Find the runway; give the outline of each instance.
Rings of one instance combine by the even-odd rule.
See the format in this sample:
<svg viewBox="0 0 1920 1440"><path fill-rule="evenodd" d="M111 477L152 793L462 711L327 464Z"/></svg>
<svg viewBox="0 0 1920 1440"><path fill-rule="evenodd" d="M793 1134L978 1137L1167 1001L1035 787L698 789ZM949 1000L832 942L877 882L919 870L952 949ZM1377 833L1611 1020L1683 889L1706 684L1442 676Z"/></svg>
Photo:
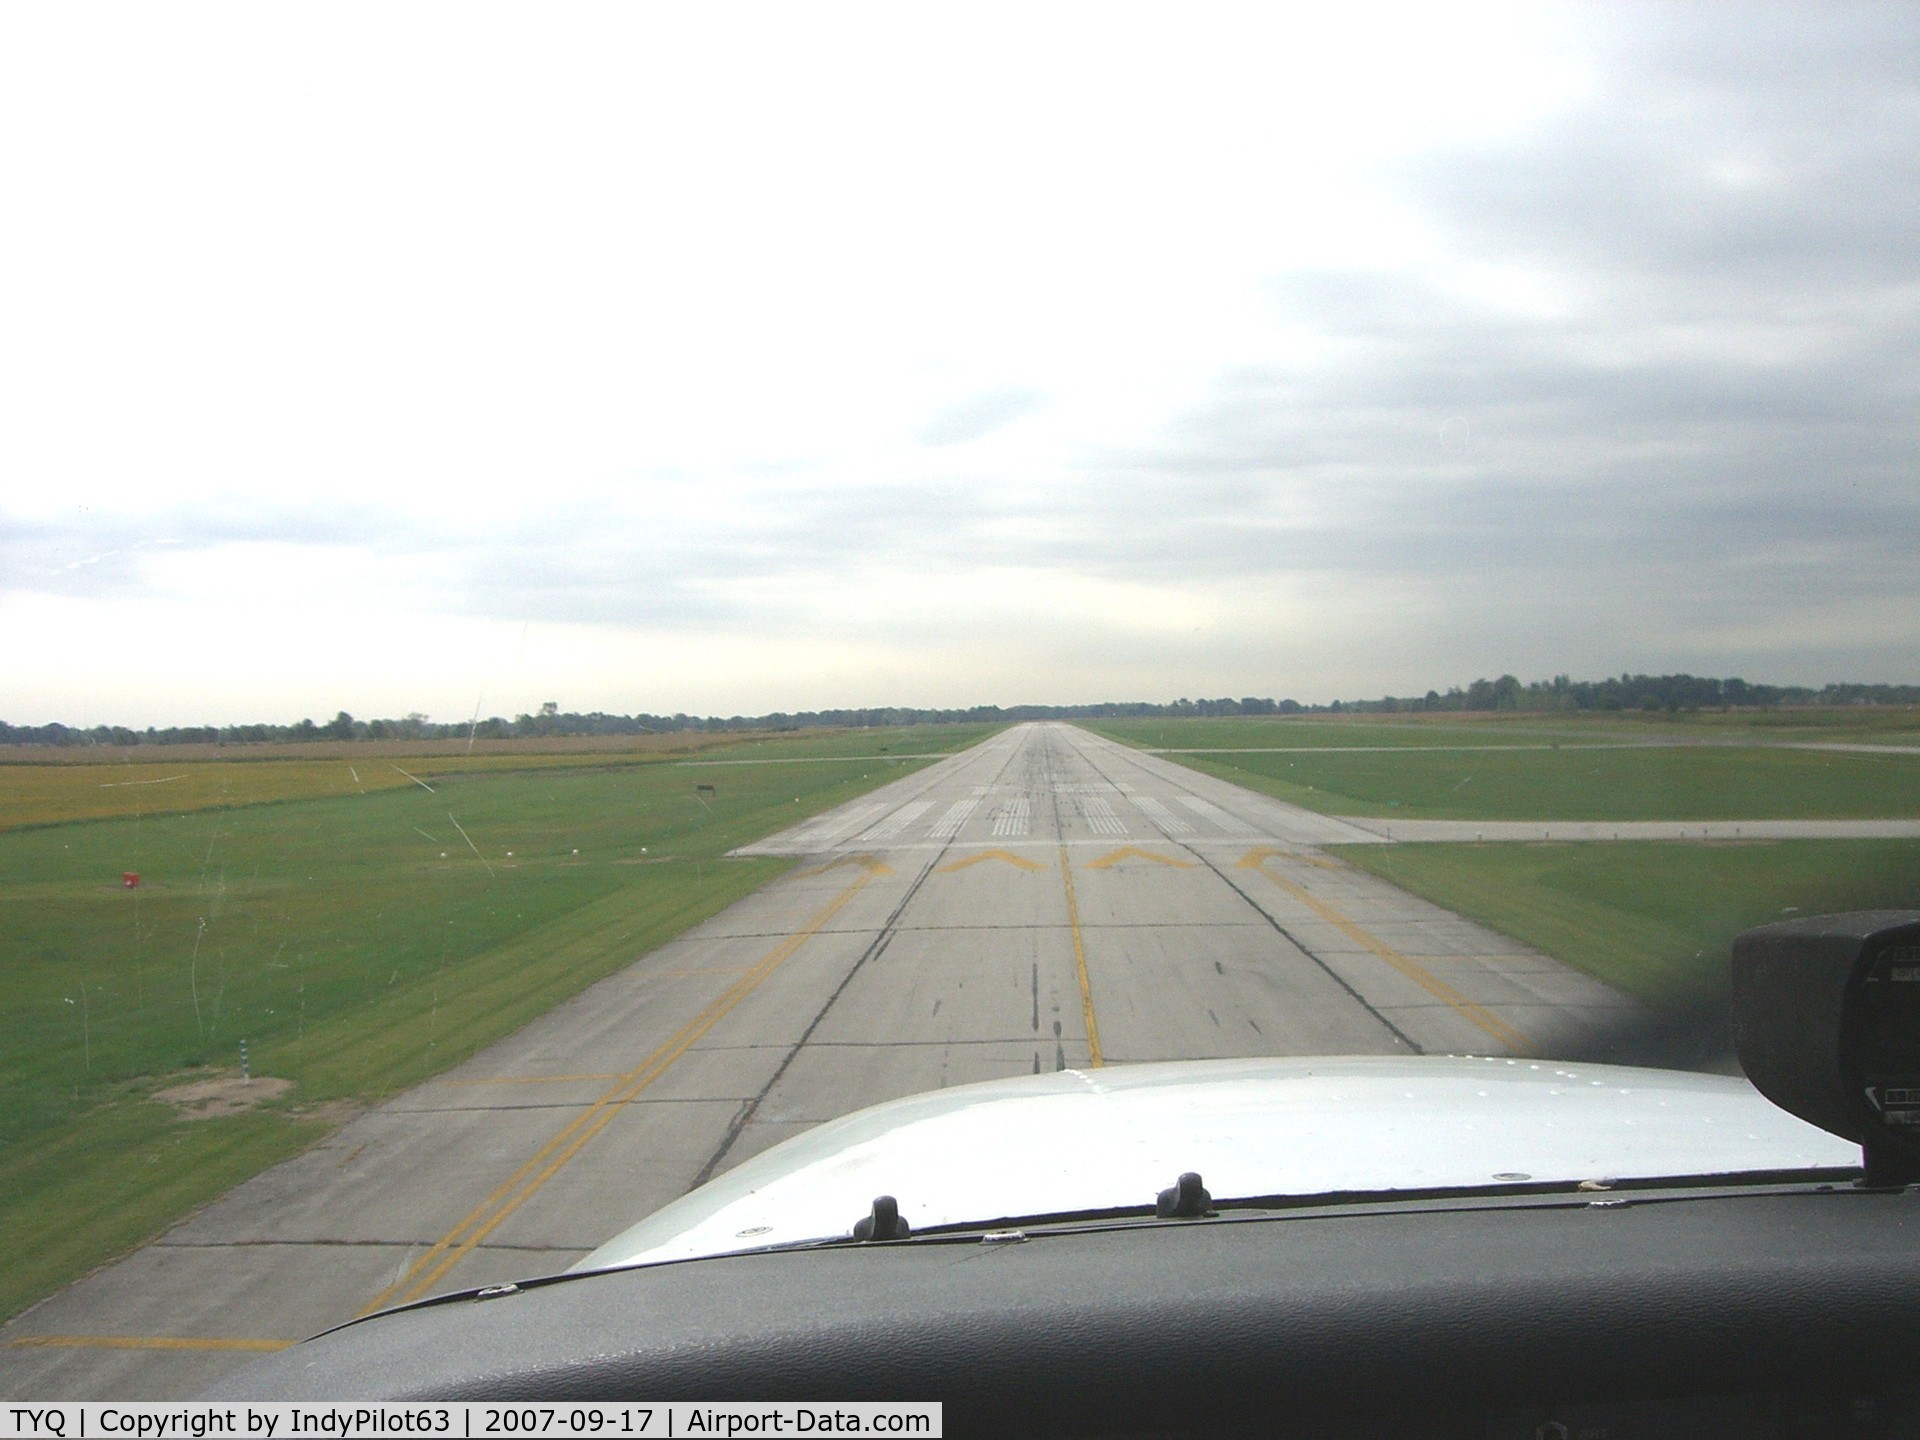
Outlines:
<svg viewBox="0 0 1920 1440"><path fill-rule="evenodd" d="M1631 1000L1543 956L1342 864L1319 847L1383 838L1060 724L1024 725L748 849L802 858L794 871L449 1073L356 1118L325 1144L252 1180L136 1254L54 1297L0 1331L0 1390L13 1397L162 1399L191 1394L247 1357L343 1321L373 1306L560 1270L641 1215L769 1145L848 1110L925 1089L1036 1071L1185 1058L1350 1053L1568 1056L1647 1018Z"/></svg>

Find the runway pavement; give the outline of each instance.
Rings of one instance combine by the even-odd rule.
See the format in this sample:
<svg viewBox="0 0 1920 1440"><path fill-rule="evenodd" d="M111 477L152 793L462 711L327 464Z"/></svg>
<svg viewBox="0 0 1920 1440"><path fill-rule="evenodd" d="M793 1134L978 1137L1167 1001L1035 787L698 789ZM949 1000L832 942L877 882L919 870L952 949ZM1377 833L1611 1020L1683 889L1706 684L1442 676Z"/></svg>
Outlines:
<svg viewBox="0 0 1920 1440"><path fill-rule="evenodd" d="M250 1181L134 1255L52 1298L0 1331L0 1393L19 1398L168 1398L190 1394L246 1358L385 1304L562 1269L633 1220L770 1144L849 1110L919 1090L1043 1070L1182 1058L1341 1053L1592 1054L1597 1039L1648 1019L1636 1004L1585 976L1324 855L1321 845L1382 841L1371 829L1297 809L1064 725L1026 725L750 848L804 858L794 871L449 1073L356 1118L327 1143Z"/></svg>

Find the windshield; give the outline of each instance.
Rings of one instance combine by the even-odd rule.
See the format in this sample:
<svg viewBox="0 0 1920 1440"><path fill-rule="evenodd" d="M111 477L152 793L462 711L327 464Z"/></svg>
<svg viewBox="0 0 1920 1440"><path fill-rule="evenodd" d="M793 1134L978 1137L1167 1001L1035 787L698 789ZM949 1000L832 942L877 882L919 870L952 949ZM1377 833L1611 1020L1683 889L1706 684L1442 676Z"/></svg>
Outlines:
<svg viewBox="0 0 1920 1440"><path fill-rule="evenodd" d="M13 9L0 19L5 184L0 727L0 1237L0 1387L37 1395L188 1395L241 1360L382 1306L564 1270L710 1180L753 1194L795 1154L836 1173L764 1214L699 1209L690 1254L849 1235L882 1193L911 1227L1137 1206L1197 1170L1215 1198L1833 1171L1858 1151L1781 1117L1738 1080L1727 1037L1727 946L1745 927L1833 910L1920 907L1919 266L1914 245L1920 22L1900 6L1484 6L1343 10L928 7L571 8L561 12ZM957 1116L921 1148L824 1157L821 1127L880 1102L1011 1079L1034 1104ZM1130 1066L1241 1063L1228 1093L1115 1080ZM1654 1083L1607 1066L1694 1071Z"/></svg>

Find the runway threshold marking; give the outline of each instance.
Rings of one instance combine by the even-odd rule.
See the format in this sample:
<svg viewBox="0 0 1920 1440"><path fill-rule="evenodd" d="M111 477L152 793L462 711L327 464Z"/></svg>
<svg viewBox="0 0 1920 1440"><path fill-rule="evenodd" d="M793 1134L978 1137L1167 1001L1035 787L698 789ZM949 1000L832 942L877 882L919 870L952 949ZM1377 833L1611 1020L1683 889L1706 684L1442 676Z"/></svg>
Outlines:
<svg viewBox="0 0 1920 1440"><path fill-rule="evenodd" d="M969 858L938 867L938 873L953 873L990 860L1000 861L1028 871L1039 871L1047 868L1044 864L1012 853L1006 850L996 848L983 851Z"/></svg>
<svg viewBox="0 0 1920 1440"><path fill-rule="evenodd" d="M1154 862L1174 868L1194 868L1193 863L1144 850L1137 847L1128 846L1110 852L1089 862L1087 869L1109 869L1126 859L1133 858Z"/></svg>
<svg viewBox="0 0 1920 1440"><path fill-rule="evenodd" d="M1419 963L1371 934L1345 915L1294 882L1265 869L1263 865L1254 865L1267 879L1446 1004L1521 1057L1537 1054L1537 1048L1527 1036L1428 972Z"/></svg>
<svg viewBox="0 0 1920 1440"><path fill-rule="evenodd" d="M1083 1002L1084 1021L1087 1034L1091 1068L1100 1068L1104 1064L1091 994L1089 978L1068 852L1064 844L1060 848L1060 861L1064 882L1068 915L1079 986Z"/></svg>
<svg viewBox="0 0 1920 1440"><path fill-rule="evenodd" d="M146 1337L124 1336L36 1335L16 1338L8 1342L9 1348L89 1348L170 1350L177 1351L276 1352L295 1346L295 1340L212 1337Z"/></svg>
<svg viewBox="0 0 1920 1440"><path fill-rule="evenodd" d="M643 1090L836 915L879 874L892 872L875 862L802 928L783 940L757 964L570 1122L414 1263L400 1279L385 1289L360 1313L368 1314L394 1303L407 1303L425 1296L440 1279L544 1185L619 1113L619 1107ZM870 856L849 858L872 861Z"/></svg>

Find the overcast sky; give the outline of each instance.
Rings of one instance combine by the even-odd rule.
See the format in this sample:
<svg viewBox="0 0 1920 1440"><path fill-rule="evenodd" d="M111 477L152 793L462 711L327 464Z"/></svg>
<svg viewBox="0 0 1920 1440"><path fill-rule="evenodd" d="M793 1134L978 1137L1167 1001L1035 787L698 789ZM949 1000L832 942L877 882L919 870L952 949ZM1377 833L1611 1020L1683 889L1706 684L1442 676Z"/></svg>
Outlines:
<svg viewBox="0 0 1920 1440"><path fill-rule="evenodd" d="M0 720L184 723L562 709L707 713L1255 694L1310 700L1422 691L1487 675L1683 670L1780 682L1920 679L1920 8L1814 6L998 7L954 6L11 5L0 21Z"/></svg>

